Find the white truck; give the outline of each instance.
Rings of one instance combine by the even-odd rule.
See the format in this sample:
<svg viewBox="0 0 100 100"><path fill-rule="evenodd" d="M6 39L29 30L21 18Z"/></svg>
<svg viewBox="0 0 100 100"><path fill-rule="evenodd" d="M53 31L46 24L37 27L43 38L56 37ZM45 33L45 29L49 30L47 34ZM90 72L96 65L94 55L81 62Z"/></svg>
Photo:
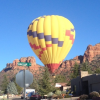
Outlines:
<svg viewBox="0 0 100 100"><path fill-rule="evenodd" d="M27 97L27 96L30 92L34 92L35 94L35 89L26 89L25 96L26 99ZM21 98L22 100L24 97L24 88L23 91Z"/></svg>

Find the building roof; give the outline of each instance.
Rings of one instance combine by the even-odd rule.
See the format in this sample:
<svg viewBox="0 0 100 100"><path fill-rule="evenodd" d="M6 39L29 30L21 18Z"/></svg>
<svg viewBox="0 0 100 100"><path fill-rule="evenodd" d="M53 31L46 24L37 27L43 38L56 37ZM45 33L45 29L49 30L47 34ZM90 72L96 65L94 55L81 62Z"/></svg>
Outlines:
<svg viewBox="0 0 100 100"><path fill-rule="evenodd" d="M55 87L67 86L67 83L56 83Z"/></svg>

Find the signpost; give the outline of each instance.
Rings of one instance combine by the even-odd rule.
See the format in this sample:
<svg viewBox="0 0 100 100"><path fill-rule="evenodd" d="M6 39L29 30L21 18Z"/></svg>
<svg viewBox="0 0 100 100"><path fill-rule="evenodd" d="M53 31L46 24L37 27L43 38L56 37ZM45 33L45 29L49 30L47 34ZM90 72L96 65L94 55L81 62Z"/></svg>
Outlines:
<svg viewBox="0 0 100 100"><path fill-rule="evenodd" d="M31 63L20 62L19 61L17 65L20 66L31 66Z"/></svg>
<svg viewBox="0 0 100 100"><path fill-rule="evenodd" d="M20 62L19 61L17 65L20 66L31 66L31 63ZM25 68L24 70L24 100L25 100Z"/></svg>

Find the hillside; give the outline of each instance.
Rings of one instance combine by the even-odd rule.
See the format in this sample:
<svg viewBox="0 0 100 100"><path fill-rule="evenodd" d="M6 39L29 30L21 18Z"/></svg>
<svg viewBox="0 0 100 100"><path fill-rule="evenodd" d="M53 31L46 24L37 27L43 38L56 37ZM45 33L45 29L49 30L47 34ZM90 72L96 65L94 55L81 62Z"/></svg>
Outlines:
<svg viewBox="0 0 100 100"><path fill-rule="evenodd" d="M69 79L70 81L69 76L73 67L76 61L78 64L82 64L81 63L86 61L86 60L88 61L90 66L91 66L92 70L97 70L95 69L100 67L100 43L99 43L94 46L91 45L87 46L86 50L83 56L82 55L74 57L73 59L64 61L55 72L54 74L61 74L65 75L67 80L69 81ZM21 70L25 69L24 68L29 70L33 73L34 77L38 77L39 73L41 73L42 70L43 72L43 66L41 66L37 64L36 65L36 61L34 57L23 57L19 59L15 59L12 63L7 63L5 68L0 72L0 85L3 79L3 76L5 73L10 81L16 74L17 73ZM29 67L17 66L18 61L19 62L28 62L32 63L32 66L31 66L28 68Z"/></svg>

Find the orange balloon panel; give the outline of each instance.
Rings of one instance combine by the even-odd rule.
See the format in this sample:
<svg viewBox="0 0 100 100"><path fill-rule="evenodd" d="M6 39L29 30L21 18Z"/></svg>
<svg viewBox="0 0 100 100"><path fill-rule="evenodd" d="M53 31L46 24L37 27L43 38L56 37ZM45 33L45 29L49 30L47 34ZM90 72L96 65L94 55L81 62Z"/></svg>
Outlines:
<svg viewBox="0 0 100 100"><path fill-rule="evenodd" d="M71 48L74 42L75 38L75 32L73 24L66 18L61 16L55 15L51 15L46 16L43 16L39 17L32 21L32 22L29 26L27 31L27 35L29 43L31 47L34 52L42 62L45 66L47 66L52 73L57 69L58 69L58 68L64 59L67 55Z"/></svg>

